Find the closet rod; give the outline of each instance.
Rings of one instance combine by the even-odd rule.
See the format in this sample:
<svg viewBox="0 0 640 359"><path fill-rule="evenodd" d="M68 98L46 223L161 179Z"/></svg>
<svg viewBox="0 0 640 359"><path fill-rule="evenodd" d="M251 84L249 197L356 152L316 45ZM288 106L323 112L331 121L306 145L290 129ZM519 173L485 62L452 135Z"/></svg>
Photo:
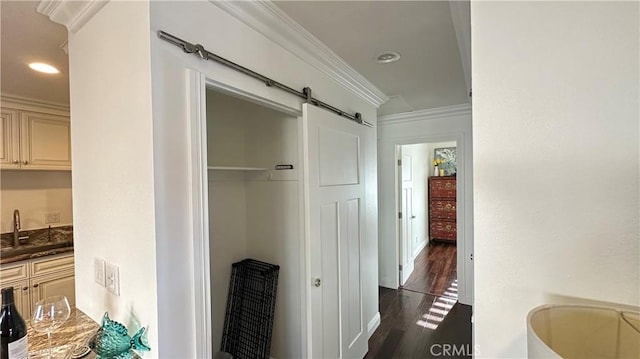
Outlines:
<svg viewBox="0 0 640 359"><path fill-rule="evenodd" d="M259 80L269 87L275 87L294 95L303 98L309 103L328 110L355 122L373 128L372 124L362 119L361 114L357 112L352 115L319 100L311 96L311 89L306 86L302 91L298 91L292 88L249 69L219 56L206 50L202 45L198 44L195 45L163 31L159 30L157 33L159 38L179 47L186 53L192 53L204 60L211 60L219 63Z"/></svg>

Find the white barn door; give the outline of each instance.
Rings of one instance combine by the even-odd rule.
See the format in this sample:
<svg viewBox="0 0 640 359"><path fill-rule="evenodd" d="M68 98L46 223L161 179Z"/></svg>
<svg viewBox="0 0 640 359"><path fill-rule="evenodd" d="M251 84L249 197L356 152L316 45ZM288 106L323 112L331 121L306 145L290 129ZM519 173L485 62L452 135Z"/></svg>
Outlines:
<svg viewBox="0 0 640 359"><path fill-rule="evenodd" d="M315 358L363 358L368 349L365 319L363 315L361 249L362 243L362 221L364 206L364 191L362 142L366 127L309 104L304 104L303 109L307 186L306 190L308 209L307 214L310 269L309 288L311 313L309 355Z"/></svg>

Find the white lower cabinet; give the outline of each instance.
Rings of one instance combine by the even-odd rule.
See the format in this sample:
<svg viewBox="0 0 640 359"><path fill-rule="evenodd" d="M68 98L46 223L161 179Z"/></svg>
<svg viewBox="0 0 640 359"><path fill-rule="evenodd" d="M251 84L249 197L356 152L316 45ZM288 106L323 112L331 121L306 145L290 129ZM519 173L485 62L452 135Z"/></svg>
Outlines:
<svg viewBox="0 0 640 359"><path fill-rule="evenodd" d="M23 317L26 321L30 316L30 310L31 306L30 299L30 288L28 279L23 281L20 281L8 283L3 282L2 287L6 287L13 286L14 290L14 301L17 308L19 312Z"/></svg>
<svg viewBox="0 0 640 359"><path fill-rule="evenodd" d="M0 278L3 288L12 286L14 289L14 299L17 309L25 320L29 319L36 302L41 299L52 296L59 295L63 295L67 297L71 307L75 307L75 279L73 267L74 263L73 253L57 256L42 258L3 265L0 269Z"/></svg>
<svg viewBox="0 0 640 359"><path fill-rule="evenodd" d="M35 303L43 298L59 295L63 295L67 297L71 307L75 307L75 277L73 271L64 271L44 276L37 277L30 280L30 284L31 290L30 294L32 305L33 303L32 309L35 308Z"/></svg>

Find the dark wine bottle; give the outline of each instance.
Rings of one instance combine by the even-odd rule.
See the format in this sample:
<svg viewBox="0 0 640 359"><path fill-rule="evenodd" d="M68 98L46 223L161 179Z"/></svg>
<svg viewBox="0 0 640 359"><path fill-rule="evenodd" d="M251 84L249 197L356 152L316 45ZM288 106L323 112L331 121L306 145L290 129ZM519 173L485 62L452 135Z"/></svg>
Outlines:
<svg viewBox="0 0 640 359"><path fill-rule="evenodd" d="M14 302L14 290L12 286L1 290L2 300L2 306L0 312L0 359L28 359L27 327L26 324L17 309Z"/></svg>

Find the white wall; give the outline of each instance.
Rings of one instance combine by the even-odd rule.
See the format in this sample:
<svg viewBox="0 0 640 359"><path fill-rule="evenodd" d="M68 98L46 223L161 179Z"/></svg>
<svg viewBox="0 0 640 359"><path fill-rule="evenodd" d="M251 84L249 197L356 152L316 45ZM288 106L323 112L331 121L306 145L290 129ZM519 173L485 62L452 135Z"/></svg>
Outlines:
<svg viewBox="0 0 640 359"><path fill-rule="evenodd" d="M471 113L470 105L458 105L449 107L383 117L379 119L378 148L380 208L379 225L379 274L381 287L398 288L398 249L396 241L397 225L397 208L395 199L396 177L396 146L420 143L453 141L457 142L458 164L458 235L458 257L457 270L459 274L459 302L471 304L473 296L473 268L471 260L473 238L472 151ZM460 279L461 273L464 273L464 278Z"/></svg>
<svg viewBox="0 0 640 359"><path fill-rule="evenodd" d="M107 310L111 317L128 325L138 320L140 325L149 325L149 343L152 349L150 356L158 357L158 316L156 276L156 265L171 266L171 262L156 263L152 122L151 109L151 84L148 4L144 2L110 2L76 33L69 33L70 84L74 229L76 305L97 322ZM116 296L94 282L94 257L99 257L119 267L120 296ZM175 322L173 331L178 330L179 322Z"/></svg>
<svg viewBox="0 0 640 359"><path fill-rule="evenodd" d="M639 118L639 2L472 2L474 174L476 294L474 309L475 339L480 358L526 357L526 317L529 310L543 303L598 301L640 305Z"/></svg>
<svg viewBox="0 0 640 359"><path fill-rule="evenodd" d="M300 234L298 213L300 204L299 181L248 181L247 192L247 210L248 236L246 257L280 265L274 320L273 334L270 358L290 358L305 357L306 353L302 352L304 336L303 323L301 311L303 299L300 295L301 291L301 281L304 277L304 263L302 263L300 254L303 247Z"/></svg>
<svg viewBox="0 0 640 359"><path fill-rule="evenodd" d="M314 95L335 106L350 112L361 112L369 122L376 118L375 108L366 101L356 97L317 70L211 3L207 2L152 2L151 7L151 33L152 59L154 138L154 161L156 200L156 234L158 277L163 279L158 285L158 300L160 351L163 357L195 357L194 330L195 321L193 302L193 226L192 204L199 199L191 197L195 179L191 178L191 119L193 115L186 94L189 87L189 68L202 73L210 79L284 105L292 109L301 109L301 103L299 99L232 70L211 62L203 61L156 37L156 31L163 30L186 40L201 44L209 50L296 88L312 87ZM378 311L377 270L377 200L375 128L369 130L369 137L364 141L366 198L364 219L363 272L365 279L363 287L364 315L367 320L374 318ZM184 329L177 333L173 325L179 321ZM305 338L306 333L302 327L300 335Z"/></svg>
<svg viewBox="0 0 640 359"><path fill-rule="evenodd" d="M60 213L60 222L51 224L54 227L73 224L72 206L71 171L39 171L1 170L0 175L0 233L13 232L13 210L17 208L20 212L22 230L45 228L49 225L45 223L47 213L55 212Z"/></svg>

